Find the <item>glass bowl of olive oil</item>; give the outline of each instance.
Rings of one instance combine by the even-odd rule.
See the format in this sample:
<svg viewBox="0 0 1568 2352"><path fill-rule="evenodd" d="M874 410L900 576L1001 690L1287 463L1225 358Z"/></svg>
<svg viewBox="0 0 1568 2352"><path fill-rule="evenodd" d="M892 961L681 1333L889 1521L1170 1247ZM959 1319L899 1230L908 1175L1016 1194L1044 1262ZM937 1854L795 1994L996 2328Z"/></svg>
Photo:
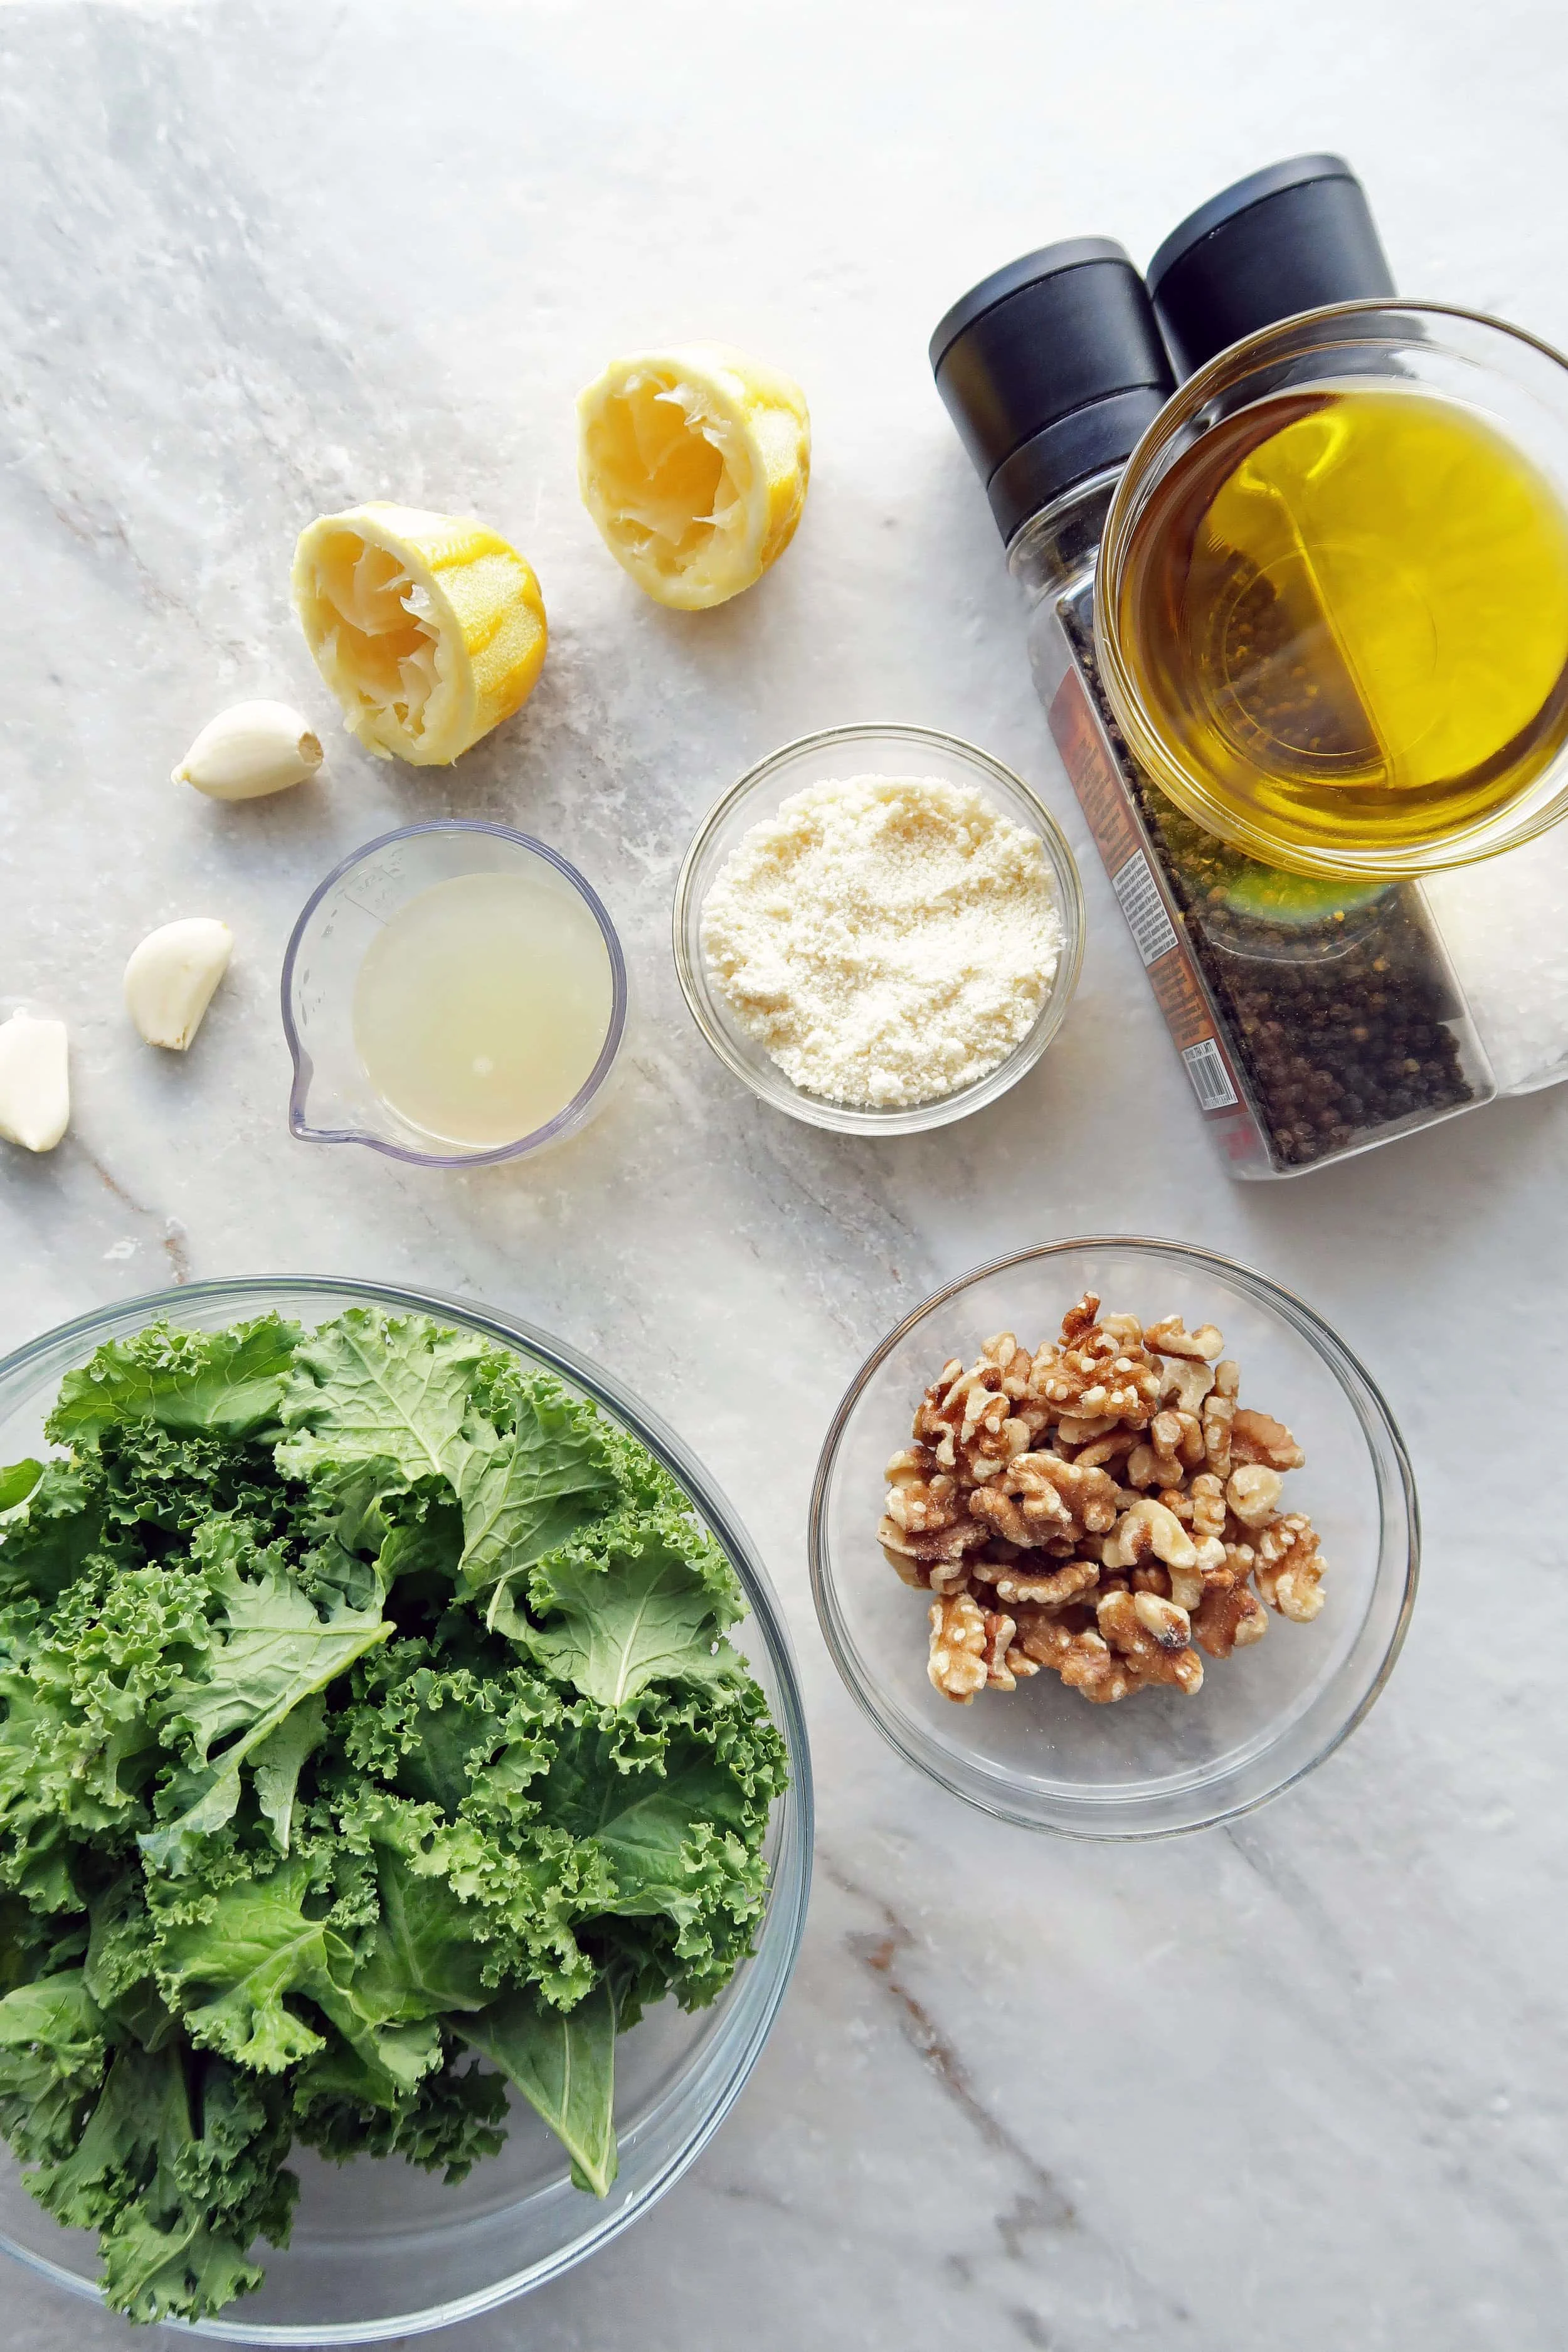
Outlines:
<svg viewBox="0 0 1568 2352"><path fill-rule="evenodd" d="M362 846L322 880L301 911L284 955L281 1013L294 1067L289 1125L298 1138L319 1142L357 1142L415 1165L468 1167L519 1157L575 1134L599 1105L624 1034L628 999L625 959L608 912L585 878L548 845L510 829L477 821L439 820L391 832Z"/></svg>
<svg viewBox="0 0 1568 2352"><path fill-rule="evenodd" d="M1568 360L1522 331L1456 308L1363 301L1307 312L1222 352L1176 393L1133 453L1112 503L1099 562L1095 629L1104 686L1134 755L1169 797L1200 825L1253 857L1304 874L1405 877L1465 864L1528 840L1568 813Z"/></svg>

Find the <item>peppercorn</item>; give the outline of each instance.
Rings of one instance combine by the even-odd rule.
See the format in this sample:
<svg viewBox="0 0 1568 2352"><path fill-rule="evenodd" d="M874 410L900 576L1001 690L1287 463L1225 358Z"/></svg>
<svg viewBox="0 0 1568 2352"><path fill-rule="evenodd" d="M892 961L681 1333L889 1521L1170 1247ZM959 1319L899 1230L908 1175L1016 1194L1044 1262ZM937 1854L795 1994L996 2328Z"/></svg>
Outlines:
<svg viewBox="0 0 1568 2352"><path fill-rule="evenodd" d="M1399 1121L1458 1107L1473 1098L1451 1021L1459 1013L1417 889L1398 883L1356 894L1352 904L1301 913L1300 881L1231 850L1176 810L1136 766L1103 693L1086 634L1075 613L1063 613L1087 681L1179 910L1185 933L1277 1164L1292 1169L1371 1142ZM1336 748L1286 691L1268 719L1277 734L1279 712L1295 713L1307 750ZM1233 616L1233 626L1257 634L1268 614L1256 600ZM1277 691L1291 683L1274 673Z"/></svg>

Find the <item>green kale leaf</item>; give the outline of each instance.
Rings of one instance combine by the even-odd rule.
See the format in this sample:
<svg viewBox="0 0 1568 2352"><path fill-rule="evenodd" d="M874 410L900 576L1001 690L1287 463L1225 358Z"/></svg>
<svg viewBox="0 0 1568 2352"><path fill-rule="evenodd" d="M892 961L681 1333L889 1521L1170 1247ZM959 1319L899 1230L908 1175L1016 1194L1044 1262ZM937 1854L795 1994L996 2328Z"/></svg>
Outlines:
<svg viewBox="0 0 1568 2352"><path fill-rule="evenodd" d="M470 1386L486 1352L484 1341L441 1327L423 1317L384 1318L366 1308L350 1309L298 1347L281 1410L287 1437L278 1449L279 1469L292 1478L380 1457L394 1463L411 1481L433 1474L447 1478L460 1455L462 1426L470 1411Z"/></svg>
<svg viewBox="0 0 1568 2352"><path fill-rule="evenodd" d="M38 1460L29 1457L10 1465L0 1467L0 1513L9 1512L28 1498L42 1477L45 1465Z"/></svg>
<svg viewBox="0 0 1568 2352"><path fill-rule="evenodd" d="M441 2170L448 2186L464 2179L476 2161L498 2152L506 2140L506 2078L470 2063L465 2052L421 2082L409 2103L395 2111L358 2103L344 2077L330 2082L324 2070L314 2067L302 2075L296 2092L294 2110L298 2137L340 2164L363 2156L384 2157L396 2152L426 2170Z"/></svg>
<svg viewBox="0 0 1568 2352"><path fill-rule="evenodd" d="M636 1698L655 1681L692 1680L707 1683L727 1679L739 1670L735 1652L722 1637L718 1602L703 1565L692 1563L689 1543L676 1544L656 1528L630 1535L605 1559L570 1549L543 1563L530 1579L530 1601L543 1625L526 1626L513 1615L507 1627L539 1664L598 1704L617 1708Z"/></svg>
<svg viewBox="0 0 1568 2352"><path fill-rule="evenodd" d="M27 1499L25 1514L0 1530L0 1603L32 1596L47 1603L58 1599L103 1538L102 1478L93 1470L58 1461L47 1464Z"/></svg>
<svg viewBox="0 0 1568 2352"><path fill-rule="evenodd" d="M78 1969L13 1989L0 2002L0 2126L22 2162L60 2161L77 2143L89 2103L96 2099L106 2063L105 2023Z"/></svg>
<svg viewBox="0 0 1568 2352"><path fill-rule="evenodd" d="M259 2284L262 2274L246 2251L258 2235L285 2243L296 2183L280 2167L289 2138L280 2109L260 2087L242 2083L220 2064L190 2063L176 2046L153 2056L132 2044L116 2053L96 2104L70 2153L29 2176L28 2186L42 2204L68 2226L100 2229L106 2296L129 2316L144 2321L202 2316Z"/></svg>
<svg viewBox="0 0 1568 2352"><path fill-rule="evenodd" d="M269 1746L297 1706L321 1691L365 1651L387 1640L394 1628L377 1605L359 1612L340 1601L322 1617L276 1551L258 1549L251 1533L239 1522L216 1521L198 1530L192 1549L218 1606L200 1677L184 1687L164 1719L163 1738L177 1734L194 1767L172 1782L168 1795L177 1812L139 1841L152 1864L181 1873L194 1867L197 1840L231 1821L240 1801L239 1767L255 1753L267 1748L262 1769L270 1772L263 1808L280 1809L279 1768L288 1774L291 1754L302 1737L287 1787L289 1806L300 1767L313 1743L308 1726L280 1749ZM214 1743L231 1732L237 1735L215 1762L210 1756ZM278 1842L287 1852L287 1829Z"/></svg>
<svg viewBox="0 0 1568 2352"><path fill-rule="evenodd" d="M528 1570L553 1551L616 1498L607 1446L595 1413L543 1377L521 1385L514 1401L515 1424L504 1436L476 1416L465 1423L463 1449L454 1480L463 1513L464 1542L458 1591L459 1599L471 1600Z"/></svg>
<svg viewBox="0 0 1568 2352"><path fill-rule="evenodd" d="M200 1432L234 1441L275 1423L299 1334L298 1327L271 1315L220 1331L176 1330L165 1324L153 1324L128 1339L107 1342L84 1369L68 1373L45 1432L53 1443L68 1445L92 1444L115 1424L152 1421L169 1432Z"/></svg>
<svg viewBox="0 0 1568 2352"><path fill-rule="evenodd" d="M618 2161L613 2119L615 2041L618 2024L615 1986L605 1978L574 2009L562 2013L526 1990L509 1994L476 2017L461 2021L463 2037L493 2063L531 2104L568 2150L574 2182L603 2199L617 2176Z"/></svg>
<svg viewBox="0 0 1568 2352"><path fill-rule="evenodd" d="M224 1886L190 1917L154 1892L153 1914L161 1926L158 1984L166 2000L181 2013L192 2041L260 2073L278 2074L324 2047L323 2038L288 2001L288 1996L321 1998L323 1988L331 1989L334 1967L347 1975L352 1949L319 1909L305 1907L317 1890L311 1863L292 1857L264 1878L247 1879Z"/></svg>
<svg viewBox="0 0 1568 2352"><path fill-rule="evenodd" d="M483 1977L487 1946L476 1937L474 1914L447 1879L413 1867L405 1855L382 1845L376 1854L381 1917L353 1978L356 1992L386 2020L412 2023L448 2012L481 2009L493 1996Z"/></svg>
<svg viewBox="0 0 1568 2352"><path fill-rule="evenodd" d="M269 1824L279 1853L289 1854L300 1775L308 1759L323 1742L326 1726L325 1698L319 1690L303 1698L251 1751L252 1772L260 1811Z"/></svg>

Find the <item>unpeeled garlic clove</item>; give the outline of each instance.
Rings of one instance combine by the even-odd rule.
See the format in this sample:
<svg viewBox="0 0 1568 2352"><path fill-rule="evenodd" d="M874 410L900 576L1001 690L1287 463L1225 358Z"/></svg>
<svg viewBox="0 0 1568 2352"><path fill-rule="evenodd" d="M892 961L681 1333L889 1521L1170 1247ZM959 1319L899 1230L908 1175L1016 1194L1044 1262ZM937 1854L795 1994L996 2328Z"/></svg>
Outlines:
<svg viewBox="0 0 1568 2352"><path fill-rule="evenodd" d="M124 972L124 992L127 1009L142 1037L149 1043L177 1051L185 1051L195 1034L213 993L229 962L234 939L227 926L214 919L194 918L174 921L149 934L133 951Z"/></svg>
<svg viewBox="0 0 1568 2352"><path fill-rule="evenodd" d="M322 745L305 719L289 706L269 699L240 702L218 715L201 730L183 761L172 772L173 782L188 783L211 797L231 802L283 791L310 777L322 763Z"/></svg>
<svg viewBox="0 0 1568 2352"><path fill-rule="evenodd" d="M65 1134L69 1116L67 1027L63 1022L18 1011L0 1027L0 1137L38 1154L52 1150Z"/></svg>

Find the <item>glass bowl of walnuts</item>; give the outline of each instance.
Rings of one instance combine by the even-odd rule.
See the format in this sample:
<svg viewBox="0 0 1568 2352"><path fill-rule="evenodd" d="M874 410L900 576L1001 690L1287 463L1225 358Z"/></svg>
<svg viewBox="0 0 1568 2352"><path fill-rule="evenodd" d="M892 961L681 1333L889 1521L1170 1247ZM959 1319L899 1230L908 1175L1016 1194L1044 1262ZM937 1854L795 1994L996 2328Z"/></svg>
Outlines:
<svg viewBox="0 0 1568 2352"><path fill-rule="evenodd" d="M1082 1838L1152 1837L1201 1827L1252 1810L1315 1768L1361 1721L1393 1669L1415 1597L1419 1548L1417 1499L1404 1444L1382 1396L1354 1357L1310 1308L1261 1275L1218 1255L1158 1239L1086 1239L1048 1244L982 1266L929 1298L879 1345L841 1400L819 1461L810 1517L811 1575L822 1630L847 1688L908 1760L963 1798L1022 1825Z"/></svg>

